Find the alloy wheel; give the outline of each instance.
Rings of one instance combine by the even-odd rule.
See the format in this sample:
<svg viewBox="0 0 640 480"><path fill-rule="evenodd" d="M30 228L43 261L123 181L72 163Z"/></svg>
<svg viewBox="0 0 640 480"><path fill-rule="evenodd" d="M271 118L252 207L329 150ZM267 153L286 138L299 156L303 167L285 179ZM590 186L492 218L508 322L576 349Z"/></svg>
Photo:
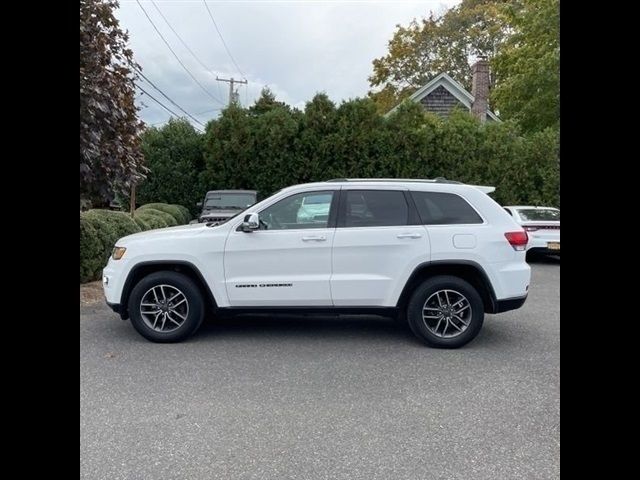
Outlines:
<svg viewBox="0 0 640 480"><path fill-rule="evenodd" d="M472 309L469 300L462 294L455 290L446 289L437 291L428 297L423 306L422 315L424 324L431 333L441 338L452 338L461 334L468 328L472 318Z"/></svg>
<svg viewBox="0 0 640 480"><path fill-rule="evenodd" d="M158 332L165 333L171 332L181 327L187 318L189 311L189 303L184 293L176 287L170 285L162 284L150 288L143 296L140 305L140 310L141 316L146 325L153 330Z"/></svg>

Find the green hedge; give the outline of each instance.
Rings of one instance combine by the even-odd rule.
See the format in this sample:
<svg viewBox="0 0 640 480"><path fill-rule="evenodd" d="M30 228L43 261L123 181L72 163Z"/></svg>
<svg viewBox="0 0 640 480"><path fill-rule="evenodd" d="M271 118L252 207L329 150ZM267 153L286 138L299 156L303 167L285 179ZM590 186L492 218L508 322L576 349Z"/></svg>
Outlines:
<svg viewBox="0 0 640 480"><path fill-rule="evenodd" d="M185 223L186 224L190 222L192 218L190 211L187 207L180 205L175 204L174 206L175 206L182 212Z"/></svg>
<svg viewBox="0 0 640 480"><path fill-rule="evenodd" d="M323 94L317 94L305 107L304 111L262 100L248 109L233 106L224 110L218 118L208 123L204 143L204 170L201 175L202 192L225 188L258 190L263 197L289 185L338 178L386 177L399 178L434 178L442 176L453 180L496 187L493 199L502 204L531 204L559 206L559 131L550 129L535 133L523 132L515 122L481 122L465 111L454 112L446 119L425 112L420 104L407 102L386 117L379 114L374 103L367 99L355 99L336 105ZM158 187L155 199L171 198Z"/></svg>
<svg viewBox="0 0 640 480"><path fill-rule="evenodd" d="M151 229L164 228L188 223L190 216L184 212L183 207L177 205L161 204L145 205L137 209L133 219L128 213L106 210L93 209L80 214L80 284L99 279L102 271L117 241L121 238L131 234Z"/></svg>
<svg viewBox="0 0 640 480"><path fill-rule="evenodd" d="M81 214L80 217L80 254L81 258L80 265L80 283L84 283L95 279L96 273L102 266L102 252L103 246L93 222Z"/></svg>
<svg viewBox="0 0 640 480"><path fill-rule="evenodd" d="M91 281L99 278L102 269L106 264L116 241L120 238L141 231L140 227L127 213L114 211L93 209L80 214L80 254L81 258L80 267L80 278L81 282Z"/></svg>
<svg viewBox="0 0 640 480"><path fill-rule="evenodd" d="M135 215L134 220L138 225L141 229L143 231L149 230L153 228L144 218L140 217L140 215ZM154 228L161 228L161 226L157 227Z"/></svg>
<svg viewBox="0 0 640 480"><path fill-rule="evenodd" d="M186 122L172 122L160 129L150 128L143 135L143 148L150 171L138 190L140 202L167 202L183 204L196 214L195 202L202 199L206 191L220 189L256 189L265 197L286 186L302 183L354 177L430 178L443 177L469 183L496 186L496 192L491 196L499 203L559 206L559 129L548 129L533 133L522 129L513 121L481 122L461 109L445 119L425 112L420 104L405 102L389 116L381 115L372 99L353 99L337 105L324 94L318 94L300 110L277 101L266 91L252 107L242 108L236 105L223 110L220 116L209 122L205 135L200 135Z"/></svg>
<svg viewBox="0 0 640 480"><path fill-rule="evenodd" d="M141 138L141 147L145 160L145 165L150 169L146 174L146 179L139 184L136 192L136 196L140 205L153 202L160 202L186 206L190 211L190 215L196 215L198 211L195 203L202 200L209 186L200 184L199 175L203 168L203 143L204 137L186 119L172 119L160 128L151 127L146 129Z"/></svg>
<svg viewBox="0 0 640 480"><path fill-rule="evenodd" d="M138 208L138 210L151 209L158 210L169 214L176 220L177 224L184 224L188 223L189 219L185 217L182 210L176 205L171 204L159 203L150 203L142 206Z"/></svg>
<svg viewBox="0 0 640 480"><path fill-rule="evenodd" d="M155 216L161 218L165 223L164 227L175 226L179 224L177 219L169 213L153 208L146 208L140 207L136 210L136 214L143 214L146 216Z"/></svg>
<svg viewBox="0 0 640 480"><path fill-rule="evenodd" d="M169 226L164 218L154 213L156 211L146 210L148 211L135 212L135 222L140 223L146 224L146 230L156 229L161 228L165 228Z"/></svg>

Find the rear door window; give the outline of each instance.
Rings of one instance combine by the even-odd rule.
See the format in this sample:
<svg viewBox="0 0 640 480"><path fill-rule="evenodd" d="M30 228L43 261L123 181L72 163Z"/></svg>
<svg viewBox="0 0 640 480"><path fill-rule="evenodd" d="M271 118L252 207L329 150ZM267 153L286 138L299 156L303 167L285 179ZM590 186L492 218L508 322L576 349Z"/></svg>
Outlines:
<svg viewBox="0 0 640 480"><path fill-rule="evenodd" d="M344 227L368 227L387 226L408 225L409 209L403 192L399 191L385 190L345 190L345 212Z"/></svg>

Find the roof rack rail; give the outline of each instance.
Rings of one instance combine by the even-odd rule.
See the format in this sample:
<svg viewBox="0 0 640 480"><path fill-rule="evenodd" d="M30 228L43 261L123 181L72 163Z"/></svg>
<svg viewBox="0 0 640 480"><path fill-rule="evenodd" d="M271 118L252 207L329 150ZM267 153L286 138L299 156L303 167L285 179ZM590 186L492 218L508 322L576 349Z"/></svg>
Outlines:
<svg viewBox="0 0 640 480"><path fill-rule="evenodd" d="M487 194L491 193L495 191L495 187L491 186L487 186L475 185L453 180L449 180L443 177L438 177L434 179L410 179L388 178L339 178L327 180L326 182L400 182L404 183L411 182L434 183L468 185L478 189Z"/></svg>
<svg viewBox="0 0 640 480"><path fill-rule="evenodd" d="M463 182L453 180L449 180L443 177L438 177L434 179L412 179L390 178L337 178L328 180L325 182L417 182L436 183L459 184L463 184Z"/></svg>
<svg viewBox="0 0 640 480"><path fill-rule="evenodd" d="M434 181L437 183L457 184L463 184L463 182L453 180L449 180L444 177L437 177Z"/></svg>

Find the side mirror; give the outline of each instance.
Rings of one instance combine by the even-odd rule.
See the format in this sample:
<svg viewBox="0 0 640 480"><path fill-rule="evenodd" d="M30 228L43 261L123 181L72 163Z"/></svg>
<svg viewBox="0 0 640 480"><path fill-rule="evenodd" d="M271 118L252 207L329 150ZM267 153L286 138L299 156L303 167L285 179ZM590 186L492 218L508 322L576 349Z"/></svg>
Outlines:
<svg viewBox="0 0 640 480"><path fill-rule="evenodd" d="M201 208L203 206L203 202L197 202L196 205L196 207Z"/></svg>
<svg viewBox="0 0 640 480"><path fill-rule="evenodd" d="M251 231L259 229L259 217L258 213L251 213L246 215L245 216L243 222L241 226L242 231L247 232L251 232Z"/></svg>

